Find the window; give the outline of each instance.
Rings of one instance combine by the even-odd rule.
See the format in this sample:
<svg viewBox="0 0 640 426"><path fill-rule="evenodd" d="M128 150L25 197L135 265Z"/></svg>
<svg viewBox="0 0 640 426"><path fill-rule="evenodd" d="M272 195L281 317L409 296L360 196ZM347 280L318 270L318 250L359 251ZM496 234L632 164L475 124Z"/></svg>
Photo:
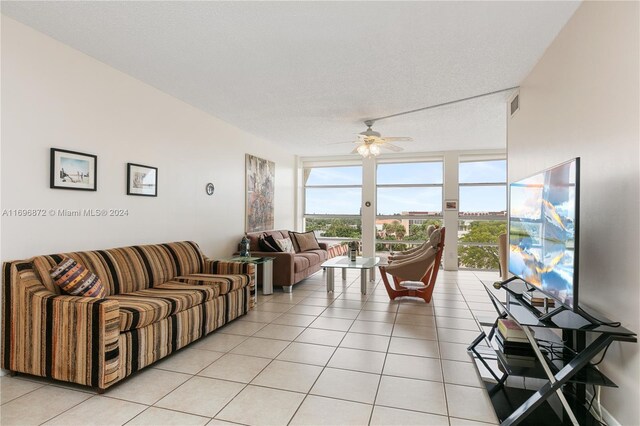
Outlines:
<svg viewBox="0 0 640 426"><path fill-rule="evenodd" d="M459 201L458 252L458 262L460 268L478 269L499 269L497 241L499 235L506 232L507 223L506 206L506 160L476 160L463 158L459 165Z"/></svg>
<svg viewBox="0 0 640 426"><path fill-rule="evenodd" d="M377 231L376 246L376 251L380 252L405 250L413 245L422 243L426 238L426 228L431 224L442 224L443 165L443 161L426 161L422 162L382 163L377 165L377 210L376 227Z"/></svg>
<svg viewBox="0 0 640 426"><path fill-rule="evenodd" d="M328 240L344 241L361 238L361 224L360 211L362 192L362 166L333 166L331 167L305 167L304 172L304 231L314 230L319 239Z"/></svg>

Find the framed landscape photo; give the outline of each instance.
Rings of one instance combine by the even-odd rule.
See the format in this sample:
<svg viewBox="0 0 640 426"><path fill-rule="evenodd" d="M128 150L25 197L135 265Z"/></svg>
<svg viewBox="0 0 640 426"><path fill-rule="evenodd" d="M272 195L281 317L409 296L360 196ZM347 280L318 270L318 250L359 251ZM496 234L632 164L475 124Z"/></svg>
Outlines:
<svg viewBox="0 0 640 426"><path fill-rule="evenodd" d="M158 169L154 167L131 163L127 163L127 195L146 196L157 197L157 187Z"/></svg>
<svg viewBox="0 0 640 426"><path fill-rule="evenodd" d="M95 155L77 152L54 148L51 148L50 183L50 188L92 191L97 191L97 156Z"/></svg>
<svg viewBox="0 0 640 426"><path fill-rule="evenodd" d="M456 200L445 200L445 210L457 210L458 206L458 201Z"/></svg>

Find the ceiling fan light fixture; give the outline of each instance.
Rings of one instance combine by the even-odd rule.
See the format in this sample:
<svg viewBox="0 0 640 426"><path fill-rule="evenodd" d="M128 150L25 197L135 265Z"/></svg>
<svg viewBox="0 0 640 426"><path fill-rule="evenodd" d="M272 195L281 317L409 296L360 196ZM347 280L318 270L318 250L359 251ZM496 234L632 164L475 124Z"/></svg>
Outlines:
<svg viewBox="0 0 640 426"><path fill-rule="evenodd" d="M374 144L369 147L369 149L370 153L374 156L378 156L380 153L381 152L379 147L376 145Z"/></svg>
<svg viewBox="0 0 640 426"><path fill-rule="evenodd" d="M365 144L361 144L363 145L358 146L357 151L361 156L366 158L367 157L371 154L370 153L369 147Z"/></svg>

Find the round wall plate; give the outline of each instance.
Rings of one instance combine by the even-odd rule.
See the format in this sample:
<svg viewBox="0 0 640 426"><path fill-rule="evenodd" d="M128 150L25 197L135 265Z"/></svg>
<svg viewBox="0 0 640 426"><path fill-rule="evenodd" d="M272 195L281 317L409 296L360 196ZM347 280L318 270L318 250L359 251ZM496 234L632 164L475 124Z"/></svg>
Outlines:
<svg viewBox="0 0 640 426"><path fill-rule="evenodd" d="M215 187L213 183L208 183L206 186L206 192L209 196L213 195L215 191Z"/></svg>

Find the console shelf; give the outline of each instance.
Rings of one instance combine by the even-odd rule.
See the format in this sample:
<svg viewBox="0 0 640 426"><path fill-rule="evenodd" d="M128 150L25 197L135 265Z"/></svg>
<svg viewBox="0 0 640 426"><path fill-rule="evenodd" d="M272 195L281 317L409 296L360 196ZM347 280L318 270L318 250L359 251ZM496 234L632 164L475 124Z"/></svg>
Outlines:
<svg viewBox="0 0 640 426"><path fill-rule="evenodd" d="M613 381L597 369L590 361L613 341L637 342L636 334L622 327L614 327L592 322L577 313L567 310L556 312L550 315L544 310L529 304L523 295L528 289L524 282L510 282L502 287L506 292L499 295L493 290L492 283L482 282L496 310L496 320L492 323L478 323L483 331L468 348L484 381L499 419L503 425L527 424L544 424L552 419L550 424L598 424L597 420L589 413L585 386L598 386L617 387ZM495 338L498 319L508 317L516 321L524 330L536 356L535 361L528 366L515 365L504 357ZM513 386L516 377L533 379L537 379L536 390L524 389ZM610 323L609 319L601 318L601 322ZM586 345L588 335L593 337ZM502 301L500 296L507 296Z"/></svg>

